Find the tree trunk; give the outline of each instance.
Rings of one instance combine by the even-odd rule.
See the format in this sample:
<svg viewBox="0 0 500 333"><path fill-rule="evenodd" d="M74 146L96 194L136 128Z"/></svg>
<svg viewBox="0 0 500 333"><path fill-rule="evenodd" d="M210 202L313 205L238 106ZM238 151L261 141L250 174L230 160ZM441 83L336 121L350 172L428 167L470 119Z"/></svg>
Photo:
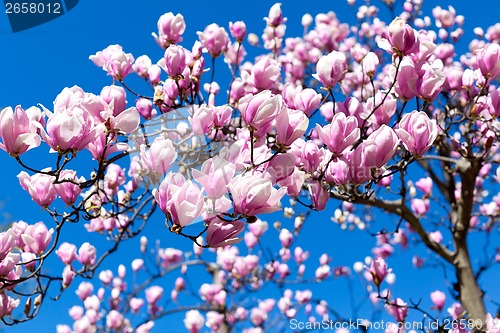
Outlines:
<svg viewBox="0 0 500 333"><path fill-rule="evenodd" d="M457 249L457 254L455 264L456 274L458 282L458 286L460 295L460 301L467 311L469 318L478 322L483 328L485 327L486 311L483 299L483 292L477 284L477 280L473 271L465 239Z"/></svg>
<svg viewBox="0 0 500 333"><path fill-rule="evenodd" d="M478 321L481 328L485 328L486 312L483 297L483 293L477 283L477 279L473 271L467 244L467 239L474 202L474 192L476 184L476 179L482 164L477 160L468 161L462 158L457 164L458 169L461 176L462 183L461 196L456 207L456 214L452 215L456 223L453 232L453 237L456 251L456 255L453 263L455 267L458 284L458 288L460 301L467 311L469 319Z"/></svg>

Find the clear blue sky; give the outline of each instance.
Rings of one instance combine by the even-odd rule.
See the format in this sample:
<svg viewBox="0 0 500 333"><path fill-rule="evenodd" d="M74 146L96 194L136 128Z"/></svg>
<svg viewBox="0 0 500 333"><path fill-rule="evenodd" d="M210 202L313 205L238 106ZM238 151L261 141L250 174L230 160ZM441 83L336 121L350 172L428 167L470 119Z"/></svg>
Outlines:
<svg viewBox="0 0 500 333"><path fill-rule="evenodd" d="M249 31L260 36L264 27L263 18L274 1L267 1L153 1L83 0L71 11L59 18L41 26L15 34L11 32L6 15L3 10L0 14L0 62L2 69L0 84L0 108L21 104L26 108L39 102L50 107L54 98L66 86L79 85L89 92L98 93L102 86L110 84L112 80L87 58L110 44L121 44L126 52L131 52L136 57L146 53L153 59L159 59L163 53L151 36L151 32L156 31L156 23L159 16L166 12L183 13L187 24L183 45L189 50L196 37L196 31L203 30L206 25L215 22L227 28L229 21L245 20ZM363 232L345 233L328 220L335 204L331 204L324 213L314 215L308 221L299 243L303 247L314 243L309 270L315 269L318 256L326 250L333 258L333 265L348 265L369 255L375 240ZM0 200L4 202L4 213L10 214L13 220L22 219L31 223L49 219L19 186L16 176L21 170L17 163L3 152L0 156L1 170L0 181L2 185ZM394 292L406 299L424 297L424 304L429 304L428 296L431 291L444 288L442 274L438 273L438 278L429 278L430 271L416 272L410 268L411 258L415 252L411 250L390 258L390 264L397 268L397 281ZM284 16L288 17L287 36L301 35L300 19L306 11L313 15L322 12L335 11L342 22L353 23L354 14L344 0L289 1L281 0ZM466 32L461 47L465 48L472 35L472 29L477 26L485 28L497 22L500 5L495 1L487 0L465 1L442 1L432 0L424 5L429 14L432 6L438 4L443 6L453 2L458 14L466 15L465 28ZM6 329L7 332L29 332L36 328L41 332L54 331L57 323L70 322L66 312L67 308L76 303L73 291L68 291L58 303L48 302L37 319L25 325ZM167 232L162 226L162 220L151 227L150 232L161 235L163 243L185 249L191 249L190 243ZM349 305L342 300L344 281L329 284L325 294L332 294L327 298L340 309L348 309ZM77 226L66 236L78 244L82 243L87 234L78 232ZM45 150L43 154L29 154L28 159L40 166L45 163ZM183 331L181 321L174 321L169 332ZM485 286L492 285L494 276L499 277L498 270L485 278ZM277 219L276 214L263 218L272 223ZM382 17L389 22L387 10L381 9ZM115 269L118 264L107 261L106 266ZM498 290L491 296L499 300L500 294ZM220 61L219 68L224 67Z"/></svg>

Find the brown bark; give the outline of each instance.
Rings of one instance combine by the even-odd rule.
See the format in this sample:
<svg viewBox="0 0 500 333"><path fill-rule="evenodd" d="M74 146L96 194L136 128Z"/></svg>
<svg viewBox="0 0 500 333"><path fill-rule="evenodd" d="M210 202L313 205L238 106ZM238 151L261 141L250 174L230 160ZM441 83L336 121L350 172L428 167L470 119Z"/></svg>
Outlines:
<svg viewBox="0 0 500 333"><path fill-rule="evenodd" d="M477 283L477 280L473 271L469 256L468 249L465 241L464 245L457 249L457 253L455 261L456 276L457 276L460 301L467 311L469 319L473 319L482 323L481 327L485 327L486 311L483 299L483 293Z"/></svg>
<svg viewBox="0 0 500 333"><path fill-rule="evenodd" d="M467 238L474 201L474 193L477 176L482 164L476 159L469 160L461 159L457 165L462 182L461 196L453 213L454 224L453 233L453 238L455 246L455 255L453 263L455 267L460 301L467 311L469 319L479 321L484 325L486 318L486 311L483 299L483 293L478 285L477 280L472 267L467 244Z"/></svg>

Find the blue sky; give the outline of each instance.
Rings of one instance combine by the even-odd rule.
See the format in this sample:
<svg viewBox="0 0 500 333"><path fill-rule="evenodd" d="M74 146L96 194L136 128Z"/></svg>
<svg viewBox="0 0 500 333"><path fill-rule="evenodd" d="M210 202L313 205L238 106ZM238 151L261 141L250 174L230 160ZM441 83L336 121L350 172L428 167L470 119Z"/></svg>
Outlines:
<svg viewBox="0 0 500 333"><path fill-rule="evenodd" d="M159 1L148 0L139 2L111 0L103 1L89 0L81 2L72 10L58 19L32 29L14 34L10 30L7 17L3 10L0 14L0 62L2 66L0 98L0 108L20 104L26 108L37 103L51 106L54 97L66 86L80 85L85 91L99 93L101 87L111 83L111 78L89 60L89 56L111 44L121 44L126 52L131 52L136 57L146 53L153 59L159 59L163 54L150 35L155 30L158 16L166 12L183 13L187 25L183 45L189 49L196 38L196 31L202 31L206 25L214 22L226 27L229 21L245 20L249 31L260 36L264 27L263 18L274 1L258 1L258 5L250 1ZM336 203L331 203L325 213L315 214L308 220L298 245L305 247L313 243L309 269L314 270L320 253L327 252L333 257L333 265L348 265L369 255L375 239L362 232L344 233L328 219ZM4 204L2 213L11 215L13 221L22 219L31 223L48 218L19 186L16 176L21 170L15 161L6 154L0 154L2 189L0 199ZM397 269L397 281L394 292L404 297L424 297L424 304L429 304L428 293L443 286L441 273L435 278L428 277L429 271L416 273L410 266L411 258L415 252L411 250L395 256L389 260ZM288 17L286 36L301 35L300 19L306 11L313 15L333 10L342 22L353 23L354 13L344 0L291 1L281 0L284 16ZM490 0L462 1L434 1L425 1L424 7L429 14L432 6L437 4L444 6L452 2L458 13L466 16L465 27L466 33L460 46L462 50L467 47L467 41L472 38L472 29L477 26L485 28L497 22L497 13L500 5ZM59 303L48 302L37 319L26 325L7 329L8 332L26 332L36 327L45 332L54 331L55 323L70 322L65 310L76 302L71 290ZM151 227L150 232L162 235L162 242L185 249L191 248L187 241L168 233L161 220ZM324 290L339 301L331 301L341 309L348 309L349 305L341 300L345 295L345 283L341 281ZM78 233L78 226L72 226L66 236L80 245L83 237L95 237ZM38 166L47 165L45 150L42 154L28 154L27 159ZM486 286L491 285L499 270L485 278ZM390 22L387 10L382 9L381 13L386 22ZM271 223L280 217L275 215L263 217ZM117 265L107 261L109 267L115 269ZM181 322L177 321L174 327L177 332ZM219 59L218 69L225 65ZM496 300L500 299L500 293L496 290ZM480 239L472 243L480 246ZM246 48L252 55L251 46ZM388 217L376 216L381 219Z"/></svg>

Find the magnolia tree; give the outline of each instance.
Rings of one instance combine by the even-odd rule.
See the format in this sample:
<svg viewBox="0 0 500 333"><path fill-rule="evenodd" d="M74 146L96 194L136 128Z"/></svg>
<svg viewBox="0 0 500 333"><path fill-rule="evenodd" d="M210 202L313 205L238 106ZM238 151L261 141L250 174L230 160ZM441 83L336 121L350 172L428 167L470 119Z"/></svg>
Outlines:
<svg viewBox="0 0 500 333"><path fill-rule="evenodd" d="M168 315L181 316L187 332L218 332L311 331L326 321L333 325L359 319L335 310L336 300L312 292L310 285L341 277L357 281L374 314L389 313L394 324L386 331L402 331L409 314L434 325L433 331L500 331L494 304L478 281L485 272L500 261L500 253L486 243L482 260L471 256L469 234L483 234L487 242L498 240L499 195L495 192L499 180L500 92L497 79L500 69L500 23L484 31L478 27L466 53L456 54L455 43L462 37L464 18L453 9L433 8L432 17L422 14L422 0L405 0L402 9L392 0L383 0L394 16L390 23L379 20L376 6L359 6L356 25L343 24L334 13L302 16L303 36L286 36L286 20L279 3L269 8L261 40L240 21L229 23L228 29L213 23L201 30L194 45L182 45L186 25L181 14L166 13L159 18L154 38L165 54L159 59L129 54L119 45L111 45L89 58L113 79L96 95L75 86L63 89L50 106L4 108L0 115L1 148L20 164L19 184L47 214L42 223L15 222L0 235L0 317L7 326L34 319L42 307L68 290L75 290L82 303L68 309L74 323L57 325L57 332L150 332L157 321ZM294 244L302 229L324 209L343 229L366 229L373 215L386 217L387 223L377 230L373 257L349 267L336 265L329 252L308 261L309 251ZM447 272L450 288L421 296L432 300L433 308L390 291L398 268L390 265L394 249L413 251L412 244L424 244L428 258L415 255L412 262L417 269L426 265L427 259ZM45 151L52 151L36 166L22 158L29 149ZM82 243L70 244L63 233L71 223L82 232ZM189 252L161 245L175 236L194 246ZM144 236L149 224L165 224L161 241ZM115 254L121 263L116 272L101 266ZM268 225L265 214L281 211L282 222ZM133 75L142 78L151 88L136 87L128 81ZM63 263L61 271L45 267L53 257ZM276 240L261 241L271 227L278 229ZM90 243L84 233L101 234L99 245ZM137 246L137 256L127 258L125 246ZM214 74L220 66L229 68L230 77ZM245 47L260 55L247 59ZM356 329L370 328L368 321Z"/></svg>

